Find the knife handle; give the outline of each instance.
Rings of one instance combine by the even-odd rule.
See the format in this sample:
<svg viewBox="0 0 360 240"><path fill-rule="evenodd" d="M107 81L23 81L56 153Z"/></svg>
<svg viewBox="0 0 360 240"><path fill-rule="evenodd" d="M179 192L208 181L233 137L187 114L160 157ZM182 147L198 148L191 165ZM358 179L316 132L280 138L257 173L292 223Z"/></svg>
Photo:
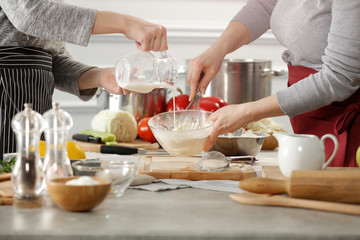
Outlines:
<svg viewBox="0 0 360 240"><path fill-rule="evenodd" d="M100 153L108 153L112 154L127 155L138 153L138 149L136 148L124 146L116 145L102 145L100 148Z"/></svg>
<svg viewBox="0 0 360 240"><path fill-rule="evenodd" d="M280 179L262 178L248 178L250 179L246 179L239 182L239 187L244 190L255 193L267 194L271 194L288 193L289 195L289 180L285 179L284 180Z"/></svg>
<svg viewBox="0 0 360 240"><path fill-rule="evenodd" d="M79 133L72 135L72 139L85 142L97 143L101 143L101 138L92 136L91 135L81 134L77 134Z"/></svg>

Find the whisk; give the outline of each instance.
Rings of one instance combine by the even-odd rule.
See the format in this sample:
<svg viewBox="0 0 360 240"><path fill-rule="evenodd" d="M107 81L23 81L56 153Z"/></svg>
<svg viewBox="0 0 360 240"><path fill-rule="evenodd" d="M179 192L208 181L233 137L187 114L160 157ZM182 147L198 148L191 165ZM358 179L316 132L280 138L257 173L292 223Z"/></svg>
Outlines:
<svg viewBox="0 0 360 240"><path fill-rule="evenodd" d="M201 128L203 127L203 121L202 117L200 113L200 106L199 101L202 96L201 92L200 91L200 83L204 74L202 72L200 78L198 85L195 97L192 100L181 115L180 114L179 121L177 121L181 124L180 127L181 130L189 130Z"/></svg>

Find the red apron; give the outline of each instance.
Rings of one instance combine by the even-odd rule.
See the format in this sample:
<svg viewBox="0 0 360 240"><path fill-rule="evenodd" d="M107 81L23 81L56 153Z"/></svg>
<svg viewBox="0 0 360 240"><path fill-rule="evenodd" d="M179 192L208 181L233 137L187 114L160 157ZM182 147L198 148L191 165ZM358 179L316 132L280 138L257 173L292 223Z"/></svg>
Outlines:
<svg viewBox="0 0 360 240"><path fill-rule="evenodd" d="M360 88L353 95L344 101L340 102L334 102L327 106L302 114L296 116L290 119L294 133L301 134L312 134L316 135L320 138L324 135L330 133L336 136L339 142L339 149L334 159L329 166L336 167L357 167L356 158L356 153L357 149L360 145ZM288 86L289 86L313 74L318 72L313 69L301 66L288 66L289 71ZM325 145L326 159L328 159L332 152L334 147L332 141L326 140Z"/></svg>

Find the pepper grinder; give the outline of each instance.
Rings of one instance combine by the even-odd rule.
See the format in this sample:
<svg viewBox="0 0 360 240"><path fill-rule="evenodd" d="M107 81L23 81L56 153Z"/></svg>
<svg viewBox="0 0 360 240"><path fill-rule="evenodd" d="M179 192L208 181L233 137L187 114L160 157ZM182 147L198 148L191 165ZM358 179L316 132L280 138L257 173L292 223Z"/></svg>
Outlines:
<svg viewBox="0 0 360 240"><path fill-rule="evenodd" d="M12 183L14 191L14 206L20 208L38 208L43 206L43 192L45 186L44 175L42 164L39 154L39 145L40 135L43 129L43 121L40 114L32 110L32 104L28 103L24 103L25 109L21 112L17 113L12 120L11 126L16 135L17 141L17 155L15 164L12 173Z"/></svg>
<svg viewBox="0 0 360 240"><path fill-rule="evenodd" d="M73 176L73 172L70 161L68 157L67 148L67 138L69 129L72 127L73 123L71 116L65 111L59 108L59 103L54 103L52 109L44 113L43 116L45 128L44 129L46 141L46 150L44 164L44 169L47 182L48 181L57 178L69 177Z"/></svg>

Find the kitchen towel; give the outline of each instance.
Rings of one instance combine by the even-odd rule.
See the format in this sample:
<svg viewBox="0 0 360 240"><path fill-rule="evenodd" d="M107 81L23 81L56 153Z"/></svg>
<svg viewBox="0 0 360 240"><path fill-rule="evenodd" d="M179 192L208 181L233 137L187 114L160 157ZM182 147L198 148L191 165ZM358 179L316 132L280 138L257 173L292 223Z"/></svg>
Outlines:
<svg viewBox="0 0 360 240"><path fill-rule="evenodd" d="M129 187L132 189L136 189L152 191L158 191L171 190L192 187L192 188L201 189L219 191L233 193L239 193L246 192L238 187L239 181L223 180L203 180L195 181L179 179L159 179L161 180L156 180L156 182L144 185L133 186Z"/></svg>

